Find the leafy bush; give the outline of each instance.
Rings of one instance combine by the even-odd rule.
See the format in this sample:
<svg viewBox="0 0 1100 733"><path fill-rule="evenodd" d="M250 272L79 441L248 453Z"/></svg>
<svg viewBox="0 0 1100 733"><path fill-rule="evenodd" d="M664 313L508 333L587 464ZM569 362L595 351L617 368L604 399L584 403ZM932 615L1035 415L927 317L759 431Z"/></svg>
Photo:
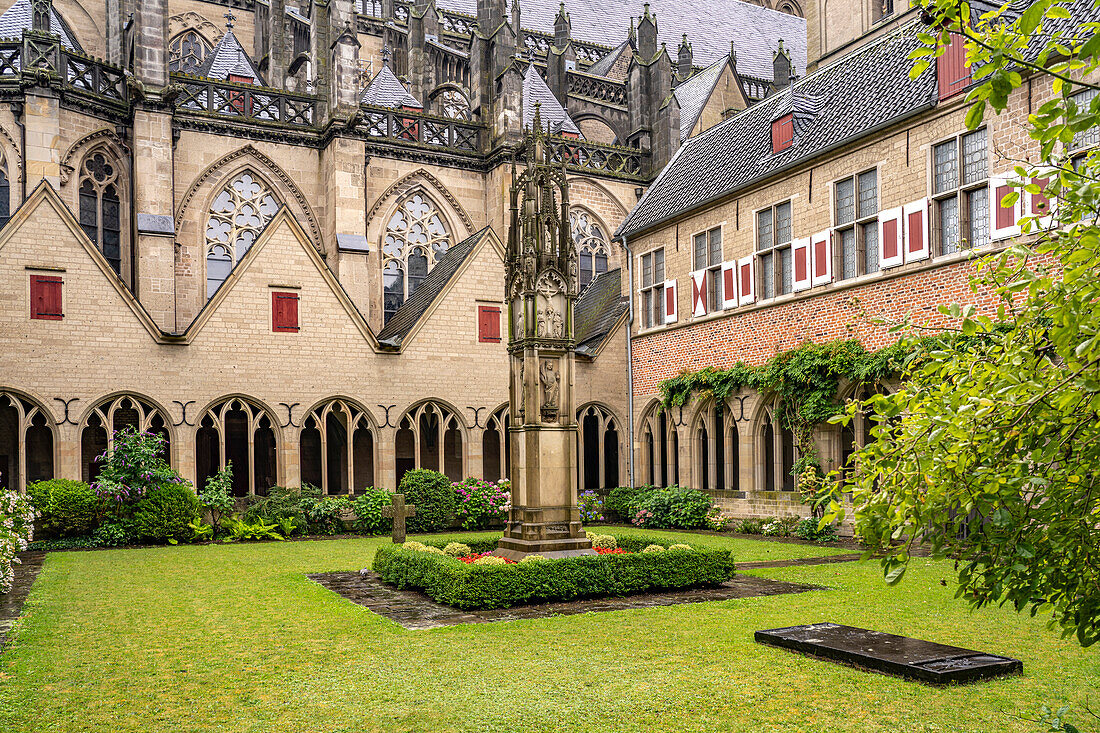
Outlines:
<svg viewBox="0 0 1100 733"><path fill-rule="evenodd" d="M625 486L615 488L610 491L605 503L605 510L609 513L613 514L615 519L621 522L631 521L636 513L636 509L631 508L637 505L637 498L654 488L652 486L630 487Z"/></svg>
<svg viewBox="0 0 1100 733"><path fill-rule="evenodd" d="M617 543L615 537L611 535L601 534L591 538L592 545L594 548L607 549L617 549Z"/></svg>
<svg viewBox="0 0 1100 733"><path fill-rule="evenodd" d="M451 557L465 557L471 554L471 549L469 545L463 543L451 542L444 547L444 552Z"/></svg>
<svg viewBox="0 0 1100 733"><path fill-rule="evenodd" d="M370 487L365 487L363 494L352 500L352 508L357 518L356 527L359 531L369 535L385 534L391 530L392 520L385 518L382 513L386 506L390 506L392 494L385 489Z"/></svg>
<svg viewBox="0 0 1100 733"><path fill-rule="evenodd" d="M34 483L27 485L27 494L40 515L41 519L40 528L49 533L61 537L86 536L97 526L103 507L102 502L89 485L84 482L66 479L53 479Z"/></svg>
<svg viewBox="0 0 1100 733"><path fill-rule="evenodd" d="M642 551L644 553L658 553L665 552L666 548L658 544L652 544L645 547Z"/></svg>
<svg viewBox="0 0 1100 733"><path fill-rule="evenodd" d="M495 566L506 565L507 561L503 557L491 556L478 557L473 563L475 565L488 566L497 565Z"/></svg>
<svg viewBox="0 0 1100 733"><path fill-rule="evenodd" d="M58 551L76 549L85 549L97 547L95 541L90 537L76 537L74 538L65 538L46 540L36 540L29 542L27 549L33 551Z"/></svg>
<svg viewBox="0 0 1100 733"><path fill-rule="evenodd" d="M745 534L762 534L764 525L774 520L769 519L747 518L739 521L736 527L737 532Z"/></svg>
<svg viewBox="0 0 1100 733"><path fill-rule="evenodd" d="M262 518L272 521L276 521L284 517L294 517L304 521L303 500L318 500L321 496L321 490L307 483L300 488L292 488L280 486L274 486L269 489L266 496L256 498L252 504L244 511L244 516L251 520Z"/></svg>
<svg viewBox="0 0 1100 733"><path fill-rule="evenodd" d="M343 516L352 506L350 499L346 496L319 496L319 490L304 483L302 490L302 496L299 502L299 506L309 527L309 531L314 534L327 535L335 535L345 531ZM311 493L316 491L318 495L307 495L307 490Z"/></svg>
<svg viewBox="0 0 1100 733"><path fill-rule="evenodd" d="M416 505L416 515L407 519L408 531L413 532L431 532L443 528L455 514L458 504L456 492L448 478L439 472L423 469L407 471L400 483L398 493L404 494L406 504Z"/></svg>
<svg viewBox="0 0 1100 733"><path fill-rule="evenodd" d="M192 532L191 541L196 542L209 541L213 539L215 534L215 528L211 525L206 523L201 519L197 519L188 524Z"/></svg>
<svg viewBox="0 0 1100 733"><path fill-rule="evenodd" d="M578 501L580 516L582 523L602 522L605 518L604 514L605 500L595 492L587 489L579 494Z"/></svg>
<svg viewBox="0 0 1100 733"><path fill-rule="evenodd" d="M104 547L120 547L129 544L132 540L131 536L124 523L120 522L109 522L103 524L95 529L92 534L91 539L95 546Z"/></svg>
<svg viewBox="0 0 1100 733"><path fill-rule="evenodd" d="M227 461L226 466L220 470L214 475L207 478L206 485L199 491L198 498L201 506L210 514L212 534L216 535L223 518L231 514L236 506L232 494L232 486L233 470L231 461Z"/></svg>
<svg viewBox="0 0 1100 733"><path fill-rule="evenodd" d="M639 497L638 509L647 510L652 515L646 522L646 526L658 528L702 528L707 526L707 517L712 505L712 498L704 492L686 487L673 486L664 488L652 489Z"/></svg>
<svg viewBox="0 0 1100 733"><path fill-rule="evenodd" d="M667 549L670 551L693 551L694 548L687 544L681 543L669 545Z"/></svg>
<svg viewBox="0 0 1100 733"><path fill-rule="evenodd" d="M766 536L777 536L788 537L793 535L795 530L802 518L795 515L774 519L762 526L762 533Z"/></svg>
<svg viewBox="0 0 1100 733"><path fill-rule="evenodd" d="M462 528L467 530L482 529L503 523L511 506L510 483L507 479L494 483L472 478L468 478L461 482L452 484L457 504L456 513L461 522Z"/></svg>
<svg viewBox="0 0 1100 733"><path fill-rule="evenodd" d="M455 558L414 551L395 545L385 545L376 552L373 568L385 582L404 588L419 588L436 601L465 610L510 607L516 605L590 597L619 596L659 589L713 586L726 581L733 575L734 563L728 551L703 549L693 552L660 552L585 556L499 565L467 564ZM624 536L616 536L621 547L624 543ZM637 538L625 541L631 545Z"/></svg>
<svg viewBox="0 0 1100 733"><path fill-rule="evenodd" d="M153 542L169 542L174 543L191 537L190 523L198 518L200 505L197 497L186 484L167 484L150 489L133 505L133 515L130 525L132 535L141 540Z"/></svg>
<svg viewBox="0 0 1100 733"><path fill-rule="evenodd" d="M816 518L807 518L799 521L793 532L794 535L804 540L823 542L829 542L836 541L839 537L836 527L832 524L828 524L819 529L819 520Z"/></svg>
<svg viewBox="0 0 1100 733"><path fill-rule="evenodd" d="M248 519L235 515L223 520L223 527L226 531L226 536L222 542L231 542L241 540L260 540L264 539L283 540L284 538L277 530L277 525L261 518Z"/></svg>
<svg viewBox="0 0 1100 733"><path fill-rule="evenodd" d="M716 506L712 506L708 512L705 520L707 528L713 531L723 532L729 530L735 521L730 517L723 514L720 508Z"/></svg>
<svg viewBox="0 0 1100 733"><path fill-rule="evenodd" d="M113 433L114 448L98 457L102 468L92 487L96 494L103 498L113 500L119 504L128 504L139 499L152 489L172 485L183 485L187 483L165 460L167 442L160 434L139 431L129 426Z"/></svg>
<svg viewBox="0 0 1100 733"><path fill-rule="evenodd" d="M639 527L645 527L654 518L651 512L645 509L638 509L631 520L631 523Z"/></svg>
<svg viewBox="0 0 1100 733"><path fill-rule="evenodd" d="M9 593L14 579L14 565L21 563L16 554L27 549L30 542L33 538L33 527L37 512L31 502L25 497L11 491L0 491L0 593Z"/></svg>
<svg viewBox="0 0 1100 733"><path fill-rule="evenodd" d="M542 555L538 554L528 554L522 558L519 562L521 563L530 562L545 562L549 559Z"/></svg>

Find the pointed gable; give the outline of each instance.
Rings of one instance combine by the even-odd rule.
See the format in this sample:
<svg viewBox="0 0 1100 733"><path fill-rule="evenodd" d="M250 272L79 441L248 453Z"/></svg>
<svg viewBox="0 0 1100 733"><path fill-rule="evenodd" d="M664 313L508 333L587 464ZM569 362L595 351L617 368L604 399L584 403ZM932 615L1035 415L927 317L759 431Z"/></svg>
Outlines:
<svg viewBox="0 0 1100 733"><path fill-rule="evenodd" d="M247 78L253 85L263 85L263 80L257 68L240 43L230 27L225 33L214 48L207 56L202 66L196 71L196 75L223 81L239 81L243 83Z"/></svg>
<svg viewBox="0 0 1100 733"><path fill-rule="evenodd" d="M23 30L31 30L33 17L31 4L30 0L18 0L0 16L0 38L20 38ZM69 50L79 52L83 51L68 27L55 10L51 6L50 15L50 33L60 36L62 45Z"/></svg>
<svg viewBox="0 0 1100 733"><path fill-rule="evenodd" d="M361 100L362 104L381 107L423 109L422 103L412 96L406 88L392 71L385 63L364 91Z"/></svg>
<svg viewBox="0 0 1100 733"><path fill-rule="evenodd" d="M586 70L587 74L602 76L623 81L626 77L626 71L633 52L630 41L626 40L593 64Z"/></svg>
<svg viewBox="0 0 1100 733"><path fill-rule="evenodd" d="M728 59L722 59L696 74L675 88L674 94L680 107L680 136L681 142L690 135L711 96L722 71L728 63Z"/></svg>
<svg viewBox="0 0 1100 733"><path fill-rule="evenodd" d="M539 74L533 63L529 63L523 82L523 127L528 130L534 122L536 104L539 105L539 113L546 130L553 134L570 134L580 136L580 131Z"/></svg>

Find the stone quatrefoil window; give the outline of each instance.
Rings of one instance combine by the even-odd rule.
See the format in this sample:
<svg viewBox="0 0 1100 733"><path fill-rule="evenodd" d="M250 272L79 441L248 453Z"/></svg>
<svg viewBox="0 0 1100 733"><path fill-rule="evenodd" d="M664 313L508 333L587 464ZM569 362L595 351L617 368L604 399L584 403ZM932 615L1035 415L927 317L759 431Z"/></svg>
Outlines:
<svg viewBox="0 0 1100 733"><path fill-rule="evenodd" d="M104 154L97 152L87 157L82 165L79 189L79 216L80 226L91 241L95 243L116 273L122 274L122 231L119 171L117 165Z"/></svg>
<svg viewBox="0 0 1100 733"><path fill-rule="evenodd" d="M247 253L259 234L279 208L279 203L262 181L249 171L240 174L215 198L208 216L206 234L207 298L212 297L238 261Z"/></svg>
<svg viewBox="0 0 1100 733"><path fill-rule="evenodd" d="M414 193L403 201L394 212L387 225L382 247L383 262L384 316L387 322L402 304L426 278L430 270L451 246L451 235L434 202L422 193Z"/></svg>
<svg viewBox="0 0 1100 733"><path fill-rule="evenodd" d="M610 252L607 236L600 225L584 210L572 210L570 214L571 233L578 252L579 270L579 284L581 288L589 284L595 276L607 272Z"/></svg>
<svg viewBox="0 0 1100 733"><path fill-rule="evenodd" d="M190 29L175 37L169 44L169 59L168 66L170 71L191 74L195 74L203 64L208 54L212 49L208 42L196 30Z"/></svg>

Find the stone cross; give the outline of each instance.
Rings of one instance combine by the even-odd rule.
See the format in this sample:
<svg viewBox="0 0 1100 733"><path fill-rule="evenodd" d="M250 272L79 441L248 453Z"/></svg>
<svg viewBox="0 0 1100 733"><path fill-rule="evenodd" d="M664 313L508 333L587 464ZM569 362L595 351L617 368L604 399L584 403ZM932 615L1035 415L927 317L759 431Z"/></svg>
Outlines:
<svg viewBox="0 0 1100 733"><path fill-rule="evenodd" d="M405 498L403 494L394 494L392 497L392 502L391 506L383 507L383 517L393 519L393 528L392 539L393 543L400 544L404 543L406 539L406 518L411 517L416 515L416 505L405 505Z"/></svg>

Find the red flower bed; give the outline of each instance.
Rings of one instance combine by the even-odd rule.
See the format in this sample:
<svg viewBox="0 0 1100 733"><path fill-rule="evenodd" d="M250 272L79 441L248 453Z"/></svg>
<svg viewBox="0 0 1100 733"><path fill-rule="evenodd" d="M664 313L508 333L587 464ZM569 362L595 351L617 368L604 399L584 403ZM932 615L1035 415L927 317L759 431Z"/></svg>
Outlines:
<svg viewBox="0 0 1100 733"><path fill-rule="evenodd" d="M620 548L611 549L603 548L594 548L596 552L601 555L612 554L632 554L624 549Z"/></svg>
<svg viewBox="0 0 1100 733"><path fill-rule="evenodd" d="M484 552L486 553L472 554L468 556L458 558L461 562L468 564L473 564L474 561L482 557L492 556L493 552ZM516 561L506 558L502 558L505 560L505 564L516 564Z"/></svg>

